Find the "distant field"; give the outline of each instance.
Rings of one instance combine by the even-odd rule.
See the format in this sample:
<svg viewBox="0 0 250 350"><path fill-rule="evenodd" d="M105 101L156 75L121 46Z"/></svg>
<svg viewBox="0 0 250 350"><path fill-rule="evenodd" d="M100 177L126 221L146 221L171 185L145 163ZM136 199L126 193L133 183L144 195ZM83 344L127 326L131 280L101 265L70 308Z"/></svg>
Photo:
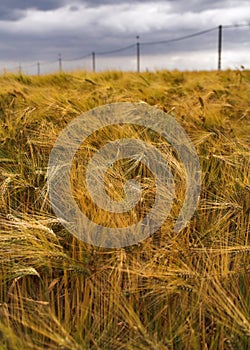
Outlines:
<svg viewBox="0 0 250 350"><path fill-rule="evenodd" d="M250 71L236 71L215 72L147 72L139 74L110 71L102 73L77 72L36 77L6 74L0 78L0 350L31 349L84 349L131 350L250 349L250 106ZM169 218L155 234L139 244L121 249L107 249L90 246L73 237L58 221L51 208L46 180L47 168L50 152L57 137L69 122L84 112L101 105L122 101L145 102L170 114L185 129L197 150L202 170L202 189L200 201L194 216L187 227L177 234L173 233L173 223L181 207L184 187L182 167L177 165L175 184L180 196L171 211ZM143 166L138 166L131 176L148 177L144 183L148 200L153 197L153 180ZM121 225L144 215L148 209L143 206L140 213L133 211L123 218L119 218ZM79 197L75 194L81 208L93 216L98 216L92 205ZM102 136L97 136L86 145L90 153L99 148ZM110 194L117 198L123 195L122 187L109 180L114 189ZM146 134L147 141L165 149L162 140L150 139L150 135ZM116 172L123 179L124 164L118 162ZM79 179L73 166L72 182ZM118 139L121 131L116 130L112 136ZM135 129L133 137L140 137L139 131Z"/></svg>

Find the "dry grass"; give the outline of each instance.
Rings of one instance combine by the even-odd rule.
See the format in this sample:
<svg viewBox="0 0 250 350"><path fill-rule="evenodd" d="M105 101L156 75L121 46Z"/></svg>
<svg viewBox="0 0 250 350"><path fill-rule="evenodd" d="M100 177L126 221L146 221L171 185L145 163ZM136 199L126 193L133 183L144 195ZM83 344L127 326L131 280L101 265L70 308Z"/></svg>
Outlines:
<svg viewBox="0 0 250 350"><path fill-rule="evenodd" d="M250 349L250 246L249 242L250 224L250 160L249 156L250 132L250 71L238 71L186 73L161 71L154 73L146 72L141 74L114 72L95 74L80 72L34 77L6 74L0 77L0 209L0 349L20 349L150 349L154 350L173 349ZM46 178L48 158L56 138L69 121L85 111L107 103L123 101L144 101L173 115L189 134L198 152L202 169L202 191L200 203L189 225L177 235L173 233L172 224L181 207L181 201L176 201L169 218L155 235L137 245L121 249L103 249L87 245L71 235L61 226L50 207ZM145 192L145 204L149 203L154 195L154 185L149 173L142 165L117 163L115 169L107 175L107 180L116 190L109 193L117 200L123 195L121 184L124 179L124 170L130 169L129 176L139 175ZM167 146L154 138L151 142L158 146L177 168L175 182L179 192L183 191L182 169ZM119 217L117 225L127 224L146 213L147 205L125 217ZM88 199L78 196L79 206L97 221L100 216L88 203ZM103 140L103 135L96 135L86 146L89 157ZM72 181L80 181L77 169L73 167ZM135 136L141 136L140 130L125 130ZM114 130L112 138L120 137L121 130ZM150 134L143 137L149 142ZM113 220L105 216L104 221Z"/></svg>

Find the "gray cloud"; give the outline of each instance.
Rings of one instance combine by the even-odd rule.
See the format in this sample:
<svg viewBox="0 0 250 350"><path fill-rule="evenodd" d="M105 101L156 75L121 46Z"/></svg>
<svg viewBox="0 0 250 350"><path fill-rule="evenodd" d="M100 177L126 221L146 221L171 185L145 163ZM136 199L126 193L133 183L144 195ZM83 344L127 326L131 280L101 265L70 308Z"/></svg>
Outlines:
<svg viewBox="0 0 250 350"><path fill-rule="evenodd" d="M0 39L1 61L24 62L31 62L57 60L59 51L62 55L63 59L79 57L94 51L99 52L110 50L136 43L136 35L140 35L140 42L165 40L175 38L222 24L232 24L250 21L250 5L248 0L221 0L217 1L201 0L173 0L169 1L163 0L153 1L149 0L131 1L96 0L92 1L82 0L75 1L65 0L38 1L28 0L2 0L0 7ZM176 62L182 62L179 58L192 53L197 56L199 51L205 55L216 55L218 34L216 30L203 36L174 43L141 47L142 54L147 56L162 55L174 55ZM244 50L243 58L249 46L249 28L239 29L225 30L223 34L223 48L240 52ZM116 55L121 61L124 56L132 57L126 61L133 61L135 56L135 47Z"/></svg>
<svg viewBox="0 0 250 350"><path fill-rule="evenodd" d="M72 5L72 9L77 8L77 4L84 4L88 6L93 8L101 6L110 5L129 4L133 5L139 3L154 3L154 0L77 0L75 1L69 0L6 0L1 0L0 9L0 15L4 18L10 18L6 14L8 13L11 18L11 13L19 10L36 9L45 11L52 10L62 7L66 5ZM170 3L173 8L179 11L180 10L195 12L203 10L209 8L225 8L232 7L238 4L246 4L250 1L246 0L211 0L192 0L188 1L184 0L158 0L156 1L163 4L166 3Z"/></svg>
<svg viewBox="0 0 250 350"><path fill-rule="evenodd" d="M9 9L4 7L5 6L0 5L0 20L3 21L15 21L23 17L25 15L22 13L23 12L16 9L12 10Z"/></svg>
<svg viewBox="0 0 250 350"><path fill-rule="evenodd" d="M0 20L9 20L14 21L19 19L25 16L25 12L24 11L28 9L36 9L44 11L49 10L56 9L66 4L62 1L58 0L45 0L41 1L29 0L1 0L0 9Z"/></svg>
<svg viewBox="0 0 250 350"><path fill-rule="evenodd" d="M42 10L46 10L53 9L61 7L61 3L63 6L65 3L64 1L56 0L43 0L39 1L33 0L21 0L23 1L17 0L1 0L1 8L11 11L16 9L19 10L24 10L30 8L34 8Z"/></svg>

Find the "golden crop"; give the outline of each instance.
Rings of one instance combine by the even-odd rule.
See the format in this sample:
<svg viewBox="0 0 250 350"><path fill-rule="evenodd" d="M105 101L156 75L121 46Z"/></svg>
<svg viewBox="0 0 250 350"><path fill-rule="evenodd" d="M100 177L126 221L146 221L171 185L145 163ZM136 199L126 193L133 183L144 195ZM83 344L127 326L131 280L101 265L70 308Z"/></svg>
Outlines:
<svg viewBox="0 0 250 350"><path fill-rule="evenodd" d="M194 349L250 349L250 160L249 156L250 134L250 72L237 70L217 72L145 72L140 74L111 71L100 73L77 72L56 74L38 77L5 74L0 77L0 326L0 349L80 349L135 350ZM122 134L143 137L154 144L171 159L171 165L175 170L176 187L180 196L163 226L152 236L137 245L119 249L105 249L91 246L80 241L67 232L54 215L49 202L46 177L49 154L59 133L73 118L90 109L109 103L123 101L145 102L163 110L176 118L189 135L197 150L202 170L202 191L200 201L194 216L187 227L177 234L173 234L172 223L180 208L184 185L182 165L162 140L133 127L126 131L116 128L104 134L94 134L84 146L82 156L90 157L107 137L119 138ZM116 220L99 214L88 199L79 194L76 189L74 193L81 209L94 219L125 226L144 215L154 196L154 184L150 173L140 164L117 162L106 178L108 194L117 200L123 196L124 174L129 167L131 176L140 176L144 193L142 204L125 216L117 216ZM72 183L81 185L81 173L75 163L72 167Z"/></svg>

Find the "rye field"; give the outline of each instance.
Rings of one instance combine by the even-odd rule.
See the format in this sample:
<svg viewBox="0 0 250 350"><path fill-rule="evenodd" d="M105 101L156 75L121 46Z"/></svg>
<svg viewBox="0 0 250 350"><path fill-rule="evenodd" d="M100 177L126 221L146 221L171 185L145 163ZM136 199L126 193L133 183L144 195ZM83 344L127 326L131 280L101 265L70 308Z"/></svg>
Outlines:
<svg viewBox="0 0 250 350"><path fill-rule="evenodd" d="M39 77L6 73L0 76L0 350L40 350L44 349L79 350L213 350L250 349L250 71L240 69L217 72L194 72L164 71L136 73L110 71L98 73L80 72L53 74ZM101 248L85 243L67 231L53 212L48 193L47 170L50 153L59 134L74 118L91 109L114 102L144 102L169 114L185 129L196 149L200 161L202 185L200 199L194 215L186 227L178 233L173 232L173 223L181 208L185 191L185 172L178 156L157 136L132 127L128 129L116 128L105 130L90 137L71 169L75 196L81 209L95 220L101 219L109 225L126 226L145 215L154 197L155 186L152 174L139 162L117 162L106 178L108 195L118 200L124 197L124 178L137 176L141 182L145 199L143 204L115 219L101 215L88 198L82 197L78 189L85 185L77 166L86 158L90 158L108 138L118 139L123 135L143 139L157 147L170 159L173 168L177 196L168 218L154 234L138 244L118 249Z"/></svg>

